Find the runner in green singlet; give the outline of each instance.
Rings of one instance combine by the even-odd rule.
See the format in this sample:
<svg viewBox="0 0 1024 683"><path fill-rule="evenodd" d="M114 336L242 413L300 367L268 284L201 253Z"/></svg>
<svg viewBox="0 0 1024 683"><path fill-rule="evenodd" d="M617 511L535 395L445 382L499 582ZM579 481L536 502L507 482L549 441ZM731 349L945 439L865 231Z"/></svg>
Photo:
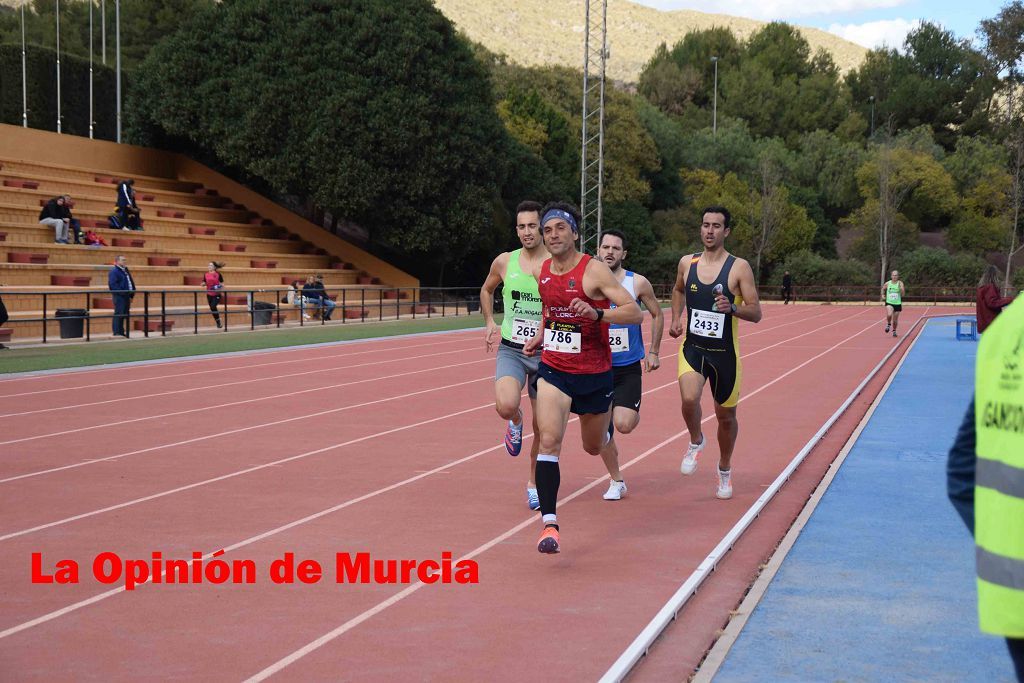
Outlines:
<svg viewBox="0 0 1024 683"><path fill-rule="evenodd" d="M891 274L891 279L883 285L882 290L886 312L886 322L885 333L889 333L891 328L893 338L897 336L897 331L898 320L902 307L902 299L905 294L904 284L900 279L898 271L893 270Z"/></svg>
<svg viewBox="0 0 1024 683"><path fill-rule="evenodd" d="M524 355L521 348L538 332L542 308L537 282L532 273L549 255L540 233L540 213L542 206L539 202L523 201L517 208L516 231L523 248L501 254L495 258L480 293L481 310L486 323L485 346L490 353L498 340L495 382L496 410L507 423L504 444L509 455L518 456L521 451L523 428L523 415L520 405L522 390L526 385L533 407L536 396L539 358ZM539 440L534 439L531 449L531 468L526 490L529 508L535 510L540 507L534 476ZM501 328L495 323L493 313L494 293L501 283L504 315ZM536 433L536 418L534 410L534 433Z"/></svg>

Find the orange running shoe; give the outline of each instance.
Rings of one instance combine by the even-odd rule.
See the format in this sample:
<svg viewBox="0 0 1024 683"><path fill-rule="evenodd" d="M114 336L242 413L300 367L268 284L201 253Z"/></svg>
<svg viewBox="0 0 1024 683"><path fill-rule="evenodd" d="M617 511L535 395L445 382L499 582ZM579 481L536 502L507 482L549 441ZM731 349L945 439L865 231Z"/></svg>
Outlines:
<svg viewBox="0 0 1024 683"><path fill-rule="evenodd" d="M537 546L539 552L547 554L560 553L560 546L559 531L553 526L546 526L542 533Z"/></svg>

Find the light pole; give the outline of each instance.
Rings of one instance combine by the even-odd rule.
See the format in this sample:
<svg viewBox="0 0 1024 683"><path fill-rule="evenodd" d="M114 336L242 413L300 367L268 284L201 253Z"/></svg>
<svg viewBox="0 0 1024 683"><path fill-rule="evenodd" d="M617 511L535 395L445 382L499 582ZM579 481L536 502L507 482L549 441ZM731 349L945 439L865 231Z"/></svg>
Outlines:
<svg viewBox="0 0 1024 683"><path fill-rule="evenodd" d="M22 115L23 127L28 128L27 117L27 87L26 64L25 27L25 6L29 0L24 0L21 6L21 20L22 42L22 50L21 54L22 60L22 84L23 106L23 111Z"/></svg>
<svg viewBox="0 0 1024 683"><path fill-rule="evenodd" d="M56 0L55 6L56 28L56 94L57 98L56 103L57 120L56 123L56 131L58 134L62 132L61 111L61 82L60 59L60 23L59 19L60 11L60 1Z"/></svg>
<svg viewBox="0 0 1024 683"><path fill-rule="evenodd" d="M116 68L116 142L121 143L122 124L121 117L121 55L120 32L120 0L115 0L115 48L116 54L115 58Z"/></svg>
<svg viewBox="0 0 1024 683"><path fill-rule="evenodd" d="M718 69L718 56L712 56L711 60L714 66L713 115L713 137L717 138L717 91Z"/></svg>
<svg viewBox="0 0 1024 683"><path fill-rule="evenodd" d="M874 122L875 118L874 116L875 102L875 98L873 95L869 97L871 111L870 118L870 133L869 137L873 138L874 128Z"/></svg>

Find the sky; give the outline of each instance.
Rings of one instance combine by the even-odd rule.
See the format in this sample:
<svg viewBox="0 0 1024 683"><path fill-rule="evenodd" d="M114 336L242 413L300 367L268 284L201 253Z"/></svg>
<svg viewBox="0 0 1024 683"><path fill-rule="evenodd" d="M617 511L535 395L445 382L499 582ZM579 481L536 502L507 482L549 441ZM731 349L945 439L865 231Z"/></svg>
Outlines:
<svg viewBox="0 0 1024 683"><path fill-rule="evenodd" d="M809 2L804 0L634 0L632 1L665 10L688 9L709 13L726 14L767 21L780 20L795 24L819 28L869 48L886 46L900 48L906 33L923 20L940 24L961 38L974 39L981 20L995 17L1008 0L818 0Z"/></svg>

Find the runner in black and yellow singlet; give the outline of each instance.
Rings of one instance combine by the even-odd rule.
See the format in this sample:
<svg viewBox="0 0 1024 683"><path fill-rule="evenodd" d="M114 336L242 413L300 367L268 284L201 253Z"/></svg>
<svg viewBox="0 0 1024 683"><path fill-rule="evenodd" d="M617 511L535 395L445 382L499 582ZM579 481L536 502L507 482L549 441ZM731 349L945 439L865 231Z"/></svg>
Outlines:
<svg viewBox="0 0 1024 683"><path fill-rule="evenodd" d="M710 381L715 404L720 450L717 497L725 500L732 496L731 460L738 430L736 407L739 400L740 372L737 326L737 319L758 322L761 318L761 309L752 271L747 262L728 253L723 244L730 231L730 213L723 207L710 207L702 213L701 238L705 251L687 256L680 260L672 296L672 321L669 332L672 337L685 336L679 351L679 380L683 416L689 431L691 442L683 458L680 469L684 475L692 474L697 468L697 458L706 441L702 431L700 399L705 382Z"/></svg>
<svg viewBox="0 0 1024 683"><path fill-rule="evenodd" d="M685 297L687 316L684 332L685 338L679 354L679 376L692 372L698 373L710 382L714 401L724 407L734 407L739 399L741 368L738 345L737 322L731 311L724 313L718 312L715 305L716 295L721 291L733 306L742 304L742 296L731 292L728 287L729 274L736 260L736 256L728 255L716 279L710 284L702 283L697 274L697 266L703 254L697 253L690 258Z"/></svg>

